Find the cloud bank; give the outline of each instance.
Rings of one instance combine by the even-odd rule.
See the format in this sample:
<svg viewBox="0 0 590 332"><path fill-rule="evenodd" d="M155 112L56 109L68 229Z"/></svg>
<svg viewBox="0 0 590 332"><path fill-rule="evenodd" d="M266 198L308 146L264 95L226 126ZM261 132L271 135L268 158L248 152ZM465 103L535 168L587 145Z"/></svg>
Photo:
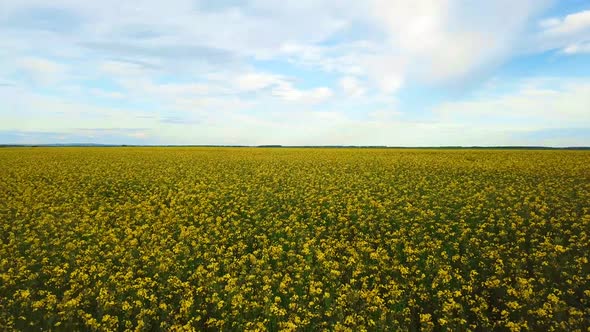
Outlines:
<svg viewBox="0 0 590 332"><path fill-rule="evenodd" d="M1 108L0 140L10 143L17 141L86 137L98 143L110 137L149 144L325 144L415 145L590 144L587 135L580 135L579 129L588 128L588 79L573 68L564 68L559 74L543 72L544 66L534 75L515 74L504 68L514 61L526 62L540 56L562 62L571 57L582 57L580 63L589 65L590 43L590 8L562 8L555 1L533 0L479 2L452 0L287 1L200 1L188 0L121 2L109 0L99 2L10 0L0 3L0 96L5 102ZM554 134L561 130L569 135Z"/></svg>

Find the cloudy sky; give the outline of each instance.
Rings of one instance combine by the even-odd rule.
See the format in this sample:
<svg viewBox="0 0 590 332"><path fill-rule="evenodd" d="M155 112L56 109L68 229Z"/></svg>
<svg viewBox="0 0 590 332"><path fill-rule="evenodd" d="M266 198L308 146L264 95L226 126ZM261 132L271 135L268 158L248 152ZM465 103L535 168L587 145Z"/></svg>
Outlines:
<svg viewBox="0 0 590 332"><path fill-rule="evenodd" d="M332 144L407 146L453 145L534 145L571 146L590 145L590 0L496 0L492 1L452 0L307 0L287 1L265 0L177 0L157 1L1 0L0 11L0 143L60 143L83 142L133 144L245 144L323 145Z"/></svg>

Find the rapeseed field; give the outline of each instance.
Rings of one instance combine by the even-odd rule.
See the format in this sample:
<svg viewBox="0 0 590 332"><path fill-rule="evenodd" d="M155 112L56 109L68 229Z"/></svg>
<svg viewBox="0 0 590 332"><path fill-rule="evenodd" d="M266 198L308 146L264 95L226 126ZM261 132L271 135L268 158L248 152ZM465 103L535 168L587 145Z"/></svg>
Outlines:
<svg viewBox="0 0 590 332"><path fill-rule="evenodd" d="M330 149L194 148L140 148L0 148L0 330L187 331L195 330L374 331L589 331L590 321L590 151Z"/></svg>

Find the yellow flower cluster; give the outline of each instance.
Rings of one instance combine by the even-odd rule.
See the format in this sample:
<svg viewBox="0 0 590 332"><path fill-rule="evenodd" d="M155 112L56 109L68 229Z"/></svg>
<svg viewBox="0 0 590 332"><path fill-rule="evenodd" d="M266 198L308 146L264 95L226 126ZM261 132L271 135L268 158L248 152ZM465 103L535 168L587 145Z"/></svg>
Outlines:
<svg viewBox="0 0 590 332"><path fill-rule="evenodd" d="M340 331L419 330L586 331L590 326L590 152L577 151L334 149L194 148L145 148L0 148L0 330L179 330L336 330Z"/></svg>

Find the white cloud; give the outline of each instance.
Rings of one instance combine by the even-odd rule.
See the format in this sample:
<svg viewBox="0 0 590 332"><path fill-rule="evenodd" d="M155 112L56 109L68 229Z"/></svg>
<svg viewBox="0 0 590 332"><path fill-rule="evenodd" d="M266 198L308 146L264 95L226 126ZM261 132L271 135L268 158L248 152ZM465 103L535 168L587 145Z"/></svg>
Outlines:
<svg viewBox="0 0 590 332"><path fill-rule="evenodd" d="M514 128L512 129L530 130L559 127L565 128L576 127L590 127L590 84L585 81L581 81L562 79L537 79L524 82L512 92L498 95L494 93L470 100L464 101L447 102L435 107L434 112L440 121L459 124L469 124L481 127Z"/></svg>
<svg viewBox="0 0 590 332"><path fill-rule="evenodd" d="M5 30L0 47L24 51L31 50L31 45L62 56L82 58L131 59L135 61L151 63L162 68L165 73L195 77L231 66L241 67L251 59L288 59L294 63L311 65L320 70L367 78L368 88L376 88L387 93L395 93L408 81L444 82L461 79L506 59L520 41L527 22L546 6L549 0L502 0L473 3L460 0L397 0L341 1L337 0L282 2L263 0L214 5L209 1L170 0L165 3L147 0L139 4L122 4L114 0L95 2L53 1L50 12L40 12L48 17L41 26L29 16L48 6L41 0L9 1L4 3L3 17L21 29ZM272 85L273 77L243 77L238 86L251 91ZM145 69L122 68L114 59L107 70L133 75L133 71ZM343 40L333 43L323 43L333 37ZM365 31L362 36L355 31Z"/></svg>
<svg viewBox="0 0 590 332"><path fill-rule="evenodd" d="M543 28L544 29L549 29L558 26L561 22L561 20L557 18L548 18L546 19L542 19L539 23L539 27Z"/></svg>
<svg viewBox="0 0 590 332"><path fill-rule="evenodd" d="M81 135L94 142L104 142L108 137L125 136L151 144L297 144L406 145L416 146L441 145L488 145L521 144L579 145L590 144L588 138L557 133L553 136L537 137L535 133L557 128L590 128L590 86L587 81L562 79L535 79L524 81L511 93L497 93L506 89L505 81L500 87L478 93L479 97L461 102L447 102L433 110L433 115L423 121L410 118L407 113L401 113L395 102L389 101L386 107L376 108L361 119L356 114L337 111L326 111L316 104L302 104L306 99L285 100L281 98L262 100L245 100L223 97L187 98L179 100L175 108L185 110L176 112L136 111L132 109L100 107L83 102L68 101L22 92L10 92L14 106L0 111L3 120L0 124L0 130L58 133L62 135ZM328 94L324 89L297 90L297 98L312 98ZM269 108L255 113L242 111L249 108L256 109ZM126 130L112 130L112 123ZM15 113L11 109L19 109L24 111ZM7 97L0 89L0 97Z"/></svg>
<svg viewBox="0 0 590 332"><path fill-rule="evenodd" d="M575 54L590 53L590 41L586 42L583 42L575 44L572 44L568 46L563 49L563 53L568 54Z"/></svg>
<svg viewBox="0 0 590 332"><path fill-rule="evenodd" d="M542 30L536 41L543 50L552 49L561 49L561 53L567 55L590 52L590 9L567 15L562 18L551 18L543 20L540 23Z"/></svg>
<svg viewBox="0 0 590 332"><path fill-rule="evenodd" d="M189 83L185 84L177 83L165 83L167 84L162 84L150 86L154 93L158 93L165 94L170 96L187 95L194 96L203 95L207 95L210 91L210 86L206 84L198 83Z"/></svg>
<svg viewBox="0 0 590 332"><path fill-rule="evenodd" d="M307 90L303 90L295 88L291 83L287 82L281 82L271 92L273 96L280 98L286 101L296 102L311 103L316 103L324 101L329 98L333 96L333 92L330 88L324 87L320 87Z"/></svg>
<svg viewBox="0 0 590 332"><path fill-rule="evenodd" d="M93 95L99 98L113 99L117 99L120 100L124 98L125 98L125 94L121 92L115 91L109 91L102 89L93 88L87 90Z"/></svg>
<svg viewBox="0 0 590 332"><path fill-rule="evenodd" d="M465 79L500 64L514 54L525 51L523 47L528 23L546 8L551 1L524 0L516 2L509 0L482 2L474 4L458 0L418 0L410 2L403 0L372 0L363 2L364 8L355 14L347 13L353 22L362 22L364 27L373 33L362 40L345 42L337 45L323 46L289 42L282 45L281 51L293 61L313 66L322 70L370 78L373 86L386 93L396 93L408 80L431 83L445 83Z"/></svg>
<svg viewBox="0 0 590 332"><path fill-rule="evenodd" d="M149 133L149 138L166 137L177 142L260 144L273 137L285 144L386 144L390 145L475 144L510 142L509 132L537 130L553 126L588 126L588 87L580 82L568 83L566 79L548 84L533 83L518 87L514 93L483 92L490 96L444 103L429 114L401 109L395 100L402 100L405 85L418 90L424 83L450 86L489 71L516 54L559 48L563 54L589 53L588 11L537 21L538 16L552 0L501 0L476 2L464 0L339 0L278 2L273 0L231 1L181 0L128 2L55 0L49 6L42 0L4 0L0 12L0 73L12 86L0 89L5 105L0 129L65 130L94 126L105 129L117 123L135 130L129 134ZM53 98L40 97L27 77L37 82L52 83ZM130 107L101 107L103 101L124 103ZM357 98L333 98L345 95Z"/></svg>
<svg viewBox="0 0 590 332"><path fill-rule="evenodd" d="M26 57L18 61L21 68L25 70L32 79L39 83L45 84L54 83L62 78L66 71L66 67L56 62L48 60L43 58L31 57Z"/></svg>
<svg viewBox="0 0 590 332"><path fill-rule="evenodd" d="M176 101L180 98L193 97L203 97L211 95L228 93L232 90L228 83L229 79L224 77L225 82L221 82L217 79L210 79L195 83L194 79L188 82L169 82L163 83L157 82L159 71L143 64L123 61L107 61L102 63L99 67L100 72L108 78L113 80L122 88L129 98L150 100L163 101L168 103Z"/></svg>
<svg viewBox="0 0 590 332"><path fill-rule="evenodd" d="M0 116L4 119L0 123L0 130L13 130L58 132L72 132L80 128L94 128L102 130L112 129L114 123L117 127L134 129L143 128L154 128L157 124L157 119L146 117L147 112L124 108L96 106L90 103L77 101L31 93L26 91L17 90L10 92L10 104L5 108L0 109ZM9 93L3 95L0 90L0 97L7 98Z"/></svg>
<svg viewBox="0 0 590 332"><path fill-rule="evenodd" d="M376 121L389 121L398 120L399 118L402 114L402 112L396 110L388 109L382 109L374 111L373 111L368 114L370 118Z"/></svg>
<svg viewBox="0 0 590 332"><path fill-rule="evenodd" d="M410 2L401 0L375 0L374 5L375 17L379 19L386 32L392 48L398 51L397 58L401 57L405 75L430 82L444 82L463 78L486 67L495 65L511 55L516 44L522 36L528 21L546 6L547 1L522 0L518 1L501 0L480 2L476 4L463 1L439 0L419 0ZM393 57L395 63L400 64L399 60Z"/></svg>
<svg viewBox="0 0 590 332"><path fill-rule="evenodd" d="M146 139L149 137L148 133L147 133L143 131L138 131L136 132L132 132L127 134L127 136L134 138L145 140Z"/></svg>
<svg viewBox="0 0 590 332"><path fill-rule="evenodd" d="M368 74L373 80L379 90L390 95L398 91L402 86L405 81L406 64L404 58L397 56L369 56L364 58Z"/></svg>
<svg viewBox="0 0 590 332"><path fill-rule="evenodd" d="M588 10L579 12L567 15L562 19L554 18L548 19L541 21L541 26L545 28L545 33L555 35L568 35L588 32L590 29L590 10Z"/></svg>
<svg viewBox="0 0 590 332"><path fill-rule="evenodd" d="M361 97L366 93L366 89L363 85L357 78L349 76L345 76L339 80L339 84L341 88L347 96L356 97Z"/></svg>
<svg viewBox="0 0 590 332"><path fill-rule="evenodd" d="M271 74L263 73L257 73L249 73L238 76L235 80L236 85L239 90L246 91L254 91L263 89L283 82L283 80L280 76Z"/></svg>
<svg viewBox="0 0 590 332"><path fill-rule="evenodd" d="M113 60L103 62L99 65L99 69L106 74L116 78L122 78L144 76L148 75L148 68L139 64L130 62L122 61L111 61Z"/></svg>

